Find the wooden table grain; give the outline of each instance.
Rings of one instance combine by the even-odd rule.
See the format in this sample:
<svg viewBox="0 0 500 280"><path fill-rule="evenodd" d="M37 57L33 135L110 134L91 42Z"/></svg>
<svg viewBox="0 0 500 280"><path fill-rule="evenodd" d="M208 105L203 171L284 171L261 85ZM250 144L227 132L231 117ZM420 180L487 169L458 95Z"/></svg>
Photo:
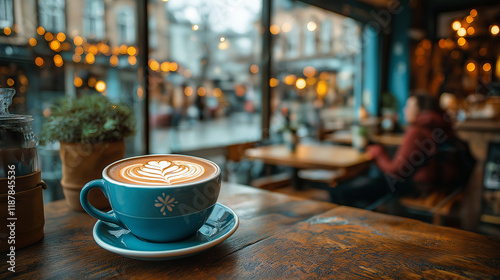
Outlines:
<svg viewBox="0 0 500 280"><path fill-rule="evenodd" d="M366 163L371 160L366 154L362 153L351 147L330 145L310 144L299 144L295 153L293 153L284 145L270 145L246 150L244 155L248 158L261 160L267 164L287 166L297 168L339 169L342 168L346 169L355 167Z"/></svg>
<svg viewBox="0 0 500 280"><path fill-rule="evenodd" d="M130 259L109 252L99 247L92 238L92 228L96 220L84 213L70 211L63 200L46 204L46 214L45 239L27 248L17 250L16 273L7 272L7 265L4 261L1 266L0 279L16 276L26 279L106 279L110 278L129 279L309 279L317 278L352 279L366 278L385 279L431 279L435 278L456 279L474 278L493 279L500 277L500 240L473 233L431 225L405 218L400 218L333 204L302 199L234 184L223 183L220 201L233 209L240 218L240 226L233 236L211 249L194 256L179 260L151 262Z"/></svg>

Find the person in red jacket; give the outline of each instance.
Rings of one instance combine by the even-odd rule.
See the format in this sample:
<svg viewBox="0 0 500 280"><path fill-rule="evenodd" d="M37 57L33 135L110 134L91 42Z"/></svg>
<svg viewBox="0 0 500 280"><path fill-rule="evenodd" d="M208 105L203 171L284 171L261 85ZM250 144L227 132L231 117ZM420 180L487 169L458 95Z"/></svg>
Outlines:
<svg viewBox="0 0 500 280"><path fill-rule="evenodd" d="M406 131L403 142L392 158L387 154L383 146L377 144L368 146L366 150L373 159L375 164L365 176L360 176L350 181L342 183L329 191L333 202L351 206L364 207L380 198L388 192L396 192L407 195L424 196L451 183L456 174L456 168L448 158L445 163L437 155L441 148L455 138L451 121L447 114L441 110L436 99L427 94L418 93L408 98L404 110L405 119L409 126Z"/></svg>
<svg viewBox="0 0 500 280"><path fill-rule="evenodd" d="M390 158L381 145L372 145L367 147L367 153L372 156L376 165L385 176L392 190L394 191L398 183L402 183L412 192L418 195L426 195L433 191L442 188L452 181L455 171L450 159L445 164L436 157L440 146L456 138L452 126L452 122L446 113L440 109L437 99L425 93L419 93L408 98L404 110L404 117L409 126L404 136L403 142L397 151L394 157Z"/></svg>

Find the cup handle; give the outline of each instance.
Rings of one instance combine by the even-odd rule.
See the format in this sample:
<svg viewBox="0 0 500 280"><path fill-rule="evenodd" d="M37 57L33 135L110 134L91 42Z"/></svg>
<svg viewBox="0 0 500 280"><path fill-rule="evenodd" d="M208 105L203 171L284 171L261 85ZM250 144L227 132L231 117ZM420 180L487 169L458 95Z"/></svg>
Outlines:
<svg viewBox="0 0 500 280"><path fill-rule="evenodd" d="M97 188L101 190L105 195L107 199L109 196L106 189L104 185L104 180L99 179L88 182L81 190L80 198L81 204L85 211L92 216L100 220L118 225L123 228L128 229L125 225L117 219L116 215L113 210L107 213L97 209L89 203L88 198L89 193L92 189Z"/></svg>

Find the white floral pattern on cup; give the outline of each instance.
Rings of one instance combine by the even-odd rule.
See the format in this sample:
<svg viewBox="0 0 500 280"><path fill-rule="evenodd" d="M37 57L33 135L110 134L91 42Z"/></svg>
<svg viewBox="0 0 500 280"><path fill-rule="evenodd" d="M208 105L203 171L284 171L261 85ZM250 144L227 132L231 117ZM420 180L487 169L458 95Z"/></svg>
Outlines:
<svg viewBox="0 0 500 280"><path fill-rule="evenodd" d="M165 196L165 193L162 193L162 196L158 196L156 200L154 201L156 202L154 205L155 207L159 207L162 214L165 215L166 215L165 207L169 212L173 211L173 209L178 202L177 200L176 202L174 197L170 197L170 195Z"/></svg>

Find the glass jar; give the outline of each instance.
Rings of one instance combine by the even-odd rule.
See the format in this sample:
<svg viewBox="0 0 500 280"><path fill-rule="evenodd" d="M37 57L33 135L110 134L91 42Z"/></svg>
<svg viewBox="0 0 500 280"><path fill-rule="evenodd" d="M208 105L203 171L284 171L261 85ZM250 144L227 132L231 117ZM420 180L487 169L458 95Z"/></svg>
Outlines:
<svg viewBox="0 0 500 280"><path fill-rule="evenodd" d="M16 176L23 176L31 174L38 171L38 160L37 151L38 139L34 133L31 124L33 117L28 115L19 115L9 114L8 109L11 103L16 90L8 88L0 88L0 178L6 178L10 166L15 165Z"/></svg>

